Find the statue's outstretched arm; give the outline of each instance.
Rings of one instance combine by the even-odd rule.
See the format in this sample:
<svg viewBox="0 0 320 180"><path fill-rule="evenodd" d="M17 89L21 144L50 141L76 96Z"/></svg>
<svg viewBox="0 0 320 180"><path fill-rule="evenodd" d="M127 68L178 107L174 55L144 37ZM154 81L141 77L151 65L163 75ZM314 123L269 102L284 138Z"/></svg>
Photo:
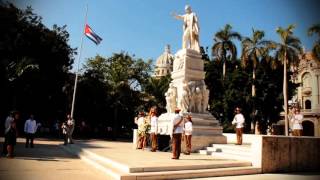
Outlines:
<svg viewBox="0 0 320 180"><path fill-rule="evenodd" d="M170 14L172 15L172 16L177 19L182 19L183 21L184 17L182 15L178 15L174 12Z"/></svg>

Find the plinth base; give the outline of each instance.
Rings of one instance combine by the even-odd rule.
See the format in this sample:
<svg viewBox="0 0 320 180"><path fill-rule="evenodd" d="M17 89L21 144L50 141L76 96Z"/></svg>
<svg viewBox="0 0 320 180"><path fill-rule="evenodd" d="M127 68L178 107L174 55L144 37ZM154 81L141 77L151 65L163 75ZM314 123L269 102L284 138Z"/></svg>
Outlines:
<svg viewBox="0 0 320 180"><path fill-rule="evenodd" d="M192 115L193 127L192 138L191 142L192 146L192 152L194 152L212 144L225 144L228 142L227 141L226 137L222 135L224 129L220 126L218 121L209 113L190 113L191 117ZM170 135L172 131L172 126L171 121L173 118L175 114L173 113L165 113L160 116L158 120L158 134L170 136ZM183 152L185 149L185 141L183 141L181 147ZM184 113L183 116L187 116L187 113Z"/></svg>

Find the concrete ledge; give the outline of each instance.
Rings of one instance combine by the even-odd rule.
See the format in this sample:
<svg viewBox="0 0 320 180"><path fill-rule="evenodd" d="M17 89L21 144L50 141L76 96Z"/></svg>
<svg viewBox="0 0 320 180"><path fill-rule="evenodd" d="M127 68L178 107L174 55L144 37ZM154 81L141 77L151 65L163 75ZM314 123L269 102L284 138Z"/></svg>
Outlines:
<svg viewBox="0 0 320 180"><path fill-rule="evenodd" d="M296 137L274 136L262 136L262 154L261 167L263 173L274 172L291 172L304 171L302 172L311 171L320 172L320 138L312 137Z"/></svg>
<svg viewBox="0 0 320 180"><path fill-rule="evenodd" d="M295 172L299 171L308 172L314 172L312 171L320 172L320 138L316 137L310 137L278 136L258 135L250 134L243 134L243 143L246 144L251 145L251 160L253 167L261 168L263 173L282 172ZM236 143L236 134L228 133L223 134L227 139L227 143Z"/></svg>

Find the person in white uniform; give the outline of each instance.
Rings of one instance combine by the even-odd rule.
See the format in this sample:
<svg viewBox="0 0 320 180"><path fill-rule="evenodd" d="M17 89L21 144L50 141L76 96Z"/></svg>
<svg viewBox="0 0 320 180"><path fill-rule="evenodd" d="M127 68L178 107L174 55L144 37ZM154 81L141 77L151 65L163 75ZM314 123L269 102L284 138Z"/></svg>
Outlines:
<svg viewBox="0 0 320 180"><path fill-rule="evenodd" d="M243 130L245 119L241 112L241 110L238 106L235 110L236 115L235 116L232 122L233 125L236 125L236 129L237 141L236 145L241 145L242 143L242 138Z"/></svg>
<svg viewBox="0 0 320 180"><path fill-rule="evenodd" d="M180 110L181 109L177 108L175 110L175 114L172 120L171 121L173 129L172 134L172 151L173 155L171 159L179 159L181 151L181 139L183 131L183 119L181 115L179 114Z"/></svg>

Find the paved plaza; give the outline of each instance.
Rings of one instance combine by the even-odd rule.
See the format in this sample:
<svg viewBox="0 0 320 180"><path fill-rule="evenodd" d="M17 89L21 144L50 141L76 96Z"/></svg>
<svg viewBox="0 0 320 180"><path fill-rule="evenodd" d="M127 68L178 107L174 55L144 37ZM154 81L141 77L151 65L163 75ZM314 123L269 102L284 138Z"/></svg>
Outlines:
<svg viewBox="0 0 320 180"><path fill-rule="evenodd" d="M202 166L221 166L222 164L243 163L246 162L213 158L210 159L206 156L195 154L188 156L182 155L180 160L171 160L170 157L171 154L166 152L159 152L153 153L146 150L145 151L133 149L131 142L122 142L95 140L85 141L79 141L74 145L63 146L61 141L47 140L37 140L33 149L24 147L24 139L18 139L18 143L15 150L17 156L13 159L8 159L4 157L0 157L0 179L4 179L9 180L14 179L39 180L44 178L49 179L99 179L113 179L115 178L96 164L89 161L82 157L83 153L79 153L79 156L74 155L76 151L70 152L70 150L77 150L86 151L92 154L96 154L107 159L113 159L107 163L117 166L121 166L121 164L128 164L119 168L126 168L130 167L128 171L139 172L139 167L161 168L159 170L166 168L181 168L183 163L184 167L191 167L195 165L199 168ZM197 178L202 180L214 179L218 180L237 179L237 180L246 179L272 180L275 179L304 179L311 180L320 178L320 173L304 174L306 173L294 173L292 174L262 174L218 177L204 178Z"/></svg>

